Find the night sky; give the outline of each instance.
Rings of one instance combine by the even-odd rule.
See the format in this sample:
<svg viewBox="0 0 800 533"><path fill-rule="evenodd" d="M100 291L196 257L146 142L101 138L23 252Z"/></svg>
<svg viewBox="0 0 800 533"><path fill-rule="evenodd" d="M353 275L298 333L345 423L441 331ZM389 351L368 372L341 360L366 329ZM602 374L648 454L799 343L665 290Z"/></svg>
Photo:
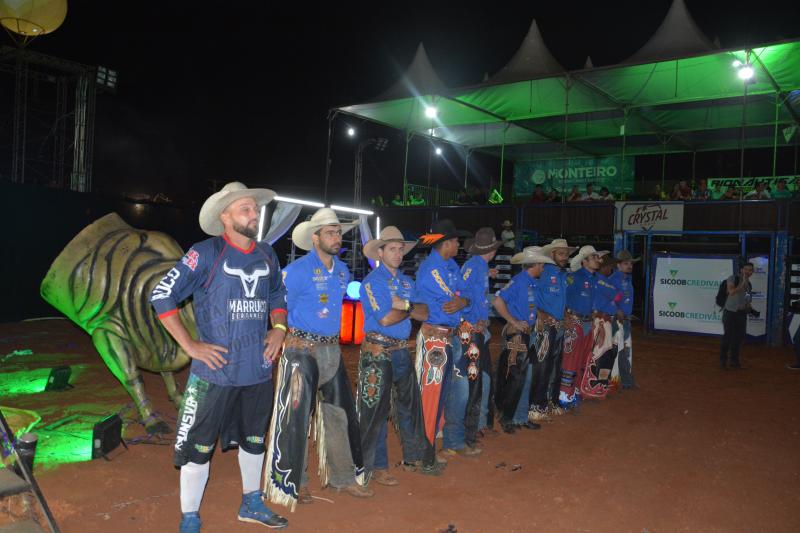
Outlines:
<svg viewBox="0 0 800 533"><path fill-rule="evenodd" d="M517 49L534 17L553 56L568 69L581 67L589 54L596 66L615 64L635 52L656 30L671 3L667 0L644 2L548 2L511 2L453 3L453 7L423 3L368 3L320 8L309 2L286 4L292 11L255 1L196 2L70 1L66 22L55 33L33 41L31 49L88 64L105 66L119 71L118 93L98 96L94 169L94 189L110 193L165 193L177 201L193 201L206 197L214 179L220 184L231 179L272 186L280 192L322 197L329 107L366 101L389 87L410 62L418 44L424 42L434 67L448 86L470 85L501 68ZM798 36L800 12L797 2L712 2L691 0L686 3L700 28L712 39L718 36L724 48ZM381 129L391 142L386 153L370 153L365 163L365 178L374 182L395 180L402 161L402 134ZM333 199L351 196L354 144L343 135L344 124L338 120L332 175Z"/></svg>

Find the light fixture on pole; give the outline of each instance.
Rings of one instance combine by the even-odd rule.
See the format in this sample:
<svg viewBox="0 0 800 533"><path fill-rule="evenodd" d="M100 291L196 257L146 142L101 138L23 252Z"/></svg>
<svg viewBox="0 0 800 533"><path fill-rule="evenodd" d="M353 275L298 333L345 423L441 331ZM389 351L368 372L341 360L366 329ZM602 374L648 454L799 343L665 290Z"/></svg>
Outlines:
<svg viewBox="0 0 800 533"><path fill-rule="evenodd" d="M354 137L356 133L355 129L353 127L349 127L347 130L347 135L350 137Z"/></svg>
<svg viewBox="0 0 800 533"><path fill-rule="evenodd" d="M291 198L292 197L276 196L275 195L274 200L279 201L320 208L325 206L323 203L313 201Z"/></svg>
<svg viewBox="0 0 800 533"><path fill-rule="evenodd" d="M435 150L436 155L442 156L442 148L440 147L436 147Z"/></svg>
<svg viewBox="0 0 800 533"><path fill-rule="evenodd" d="M436 107L432 106L426 106L425 109L425 116L428 118L433 119L437 118L438 114L438 110Z"/></svg>
<svg viewBox="0 0 800 533"><path fill-rule="evenodd" d="M351 213L368 215L370 216L374 214L374 212L370 210L355 208L346 207L333 204L329 207L335 211L347 212Z"/></svg>

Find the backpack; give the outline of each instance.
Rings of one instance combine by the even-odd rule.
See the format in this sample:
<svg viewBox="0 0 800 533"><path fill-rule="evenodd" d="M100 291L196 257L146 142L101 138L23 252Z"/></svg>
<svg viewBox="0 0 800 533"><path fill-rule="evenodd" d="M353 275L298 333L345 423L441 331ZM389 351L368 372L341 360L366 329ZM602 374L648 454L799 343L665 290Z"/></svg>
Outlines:
<svg viewBox="0 0 800 533"><path fill-rule="evenodd" d="M726 302L728 297L727 288L727 278L720 283L719 287L718 292L715 299L716 305L721 308L724 308ZM739 277L735 275L734 280L734 284L737 285L739 284Z"/></svg>

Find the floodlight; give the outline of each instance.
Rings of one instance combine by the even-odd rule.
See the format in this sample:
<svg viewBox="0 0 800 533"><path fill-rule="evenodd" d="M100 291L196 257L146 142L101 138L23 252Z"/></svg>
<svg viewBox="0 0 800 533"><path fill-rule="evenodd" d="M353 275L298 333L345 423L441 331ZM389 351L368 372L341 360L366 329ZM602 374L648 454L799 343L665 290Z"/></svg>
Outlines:
<svg viewBox="0 0 800 533"><path fill-rule="evenodd" d="M749 80L753 78L754 74L754 70L752 66L748 64L744 64L738 71L738 77L743 80Z"/></svg>
<svg viewBox="0 0 800 533"><path fill-rule="evenodd" d="M374 213L373 211L354 208L340 206L331 204L330 208L336 211L348 212L352 213L368 215L373 215Z"/></svg>
<svg viewBox="0 0 800 533"><path fill-rule="evenodd" d="M51 369L45 388L45 391L61 391L72 388L72 387L69 383L71 372L71 366L60 366Z"/></svg>
<svg viewBox="0 0 800 533"><path fill-rule="evenodd" d="M122 419L118 414L114 414L107 417L94 425L92 436L92 459L96 459L101 457L109 461L108 454L115 449L121 444L127 448L127 446L122 439Z"/></svg>
<svg viewBox="0 0 800 533"><path fill-rule="evenodd" d="M311 201L276 195L273 200L280 201L313 207L317 207L319 208L324 207L324 204L322 203Z"/></svg>
<svg viewBox="0 0 800 533"><path fill-rule="evenodd" d="M430 106L426 106L425 111L426 118L427 117L433 119L437 117L438 113L438 109L436 107Z"/></svg>
<svg viewBox="0 0 800 533"><path fill-rule="evenodd" d="M351 127L347 129L347 132L348 136L352 137L355 136L355 132L356 133L354 128Z"/></svg>
<svg viewBox="0 0 800 533"><path fill-rule="evenodd" d="M743 63L739 60L737 59L733 61L732 66L735 68L739 68L742 64Z"/></svg>
<svg viewBox="0 0 800 533"><path fill-rule="evenodd" d="M436 155L442 155L442 149L440 147L436 147L435 151Z"/></svg>

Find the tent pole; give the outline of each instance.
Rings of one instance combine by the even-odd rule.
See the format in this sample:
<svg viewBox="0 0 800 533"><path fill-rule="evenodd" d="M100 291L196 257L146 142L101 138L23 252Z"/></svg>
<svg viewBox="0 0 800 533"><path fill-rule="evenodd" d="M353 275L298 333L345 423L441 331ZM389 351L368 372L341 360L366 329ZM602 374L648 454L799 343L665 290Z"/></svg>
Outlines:
<svg viewBox="0 0 800 533"><path fill-rule="evenodd" d="M624 108L624 117L622 131L622 154L621 169L619 181L619 189L617 194L617 198L621 199L625 199L626 197L624 189L624 175L625 169L626 147L627 123L628 113L628 109Z"/></svg>
<svg viewBox="0 0 800 533"><path fill-rule="evenodd" d="M744 167L745 150L746 136L746 117L747 95L748 84L745 81L744 86L744 91L742 111L741 141L740 160L740 184L743 179Z"/></svg>
<svg viewBox="0 0 800 533"><path fill-rule="evenodd" d="M772 174L774 178L776 175L776 170L777 148L778 124L779 113L780 99L780 94L776 92L775 95L776 99L775 104L775 115L774 128L773 151Z"/></svg>
<svg viewBox="0 0 800 533"><path fill-rule="evenodd" d="M663 194L665 190L665 178L666 156L666 141L662 141L662 165L661 188ZM672 194L671 193L666 194Z"/></svg>
<svg viewBox="0 0 800 533"><path fill-rule="evenodd" d="M504 166L505 143L506 137L506 132L509 126L507 124L503 131L503 136L501 152L500 169L500 179L499 186L501 196L503 193Z"/></svg>
<svg viewBox="0 0 800 533"><path fill-rule="evenodd" d="M329 110L328 117L328 127L327 150L326 165L324 185L324 203L327 203L328 197L328 186L331 166L332 160L331 161L332 138L332 125L335 117L339 110Z"/></svg>
<svg viewBox="0 0 800 533"><path fill-rule="evenodd" d="M468 148L467 153L465 160L465 166L464 183L464 187L465 191L467 187L468 174L469 170L469 159L471 154L471 150L469 149Z"/></svg>
<svg viewBox="0 0 800 533"><path fill-rule="evenodd" d="M404 137L405 135L405 154L404 159L403 182L403 204L407 206L407 188L408 184L407 179L408 157L409 152L410 132L406 131Z"/></svg>

